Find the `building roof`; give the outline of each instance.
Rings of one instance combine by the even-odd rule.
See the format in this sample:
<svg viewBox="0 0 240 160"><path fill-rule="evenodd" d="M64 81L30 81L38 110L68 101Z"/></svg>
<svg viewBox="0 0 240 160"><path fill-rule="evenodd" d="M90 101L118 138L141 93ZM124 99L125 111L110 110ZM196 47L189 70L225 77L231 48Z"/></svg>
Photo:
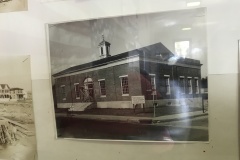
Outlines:
<svg viewBox="0 0 240 160"><path fill-rule="evenodd" d="M12 91L13 90L24 90L21 88L11 88L10 90Z"/></svg>
<svg viewBox="0 0 240 160"><path fill-rule="evenodd" d="M110 46L111 44L108 42L104 40L101 42L100 42L98 46L101 46L105 44L106 46Z"/></svg>
<svg viewBox="0 0 240 160"><path fill-rule="evenodd" d="M105 41L104 36L103 34L102 37L103 38L102 42L100 42L98 46L107 45L105 46L110 46L111 44L109 42Z"/></svg>
<svg viewBox="0 0 240 160"><path fill-rule="evenodd" d="M9 84L0 84L0 89L9 89L11 88L7 85Z"/></svg>
<svg viewBox="0 0 240 160"><path fill-rule="evenodd" d="M138 56L142 59L144 60L147 59L152 59L164 62L168 62L168 60L176 56L160 42L155 44L154 44L144 47L130 51L115 55L101 59L87 63L71 67L65 70L59 72L53 75L54 77L59 76L66 74L73 73L79 71L85 70L86 69L93 68L105 65L121 60L129 58L129 57ZM178 57L175 63L182 63L190 65L194 65L201 66L200 61L192 59Z"/></svg>

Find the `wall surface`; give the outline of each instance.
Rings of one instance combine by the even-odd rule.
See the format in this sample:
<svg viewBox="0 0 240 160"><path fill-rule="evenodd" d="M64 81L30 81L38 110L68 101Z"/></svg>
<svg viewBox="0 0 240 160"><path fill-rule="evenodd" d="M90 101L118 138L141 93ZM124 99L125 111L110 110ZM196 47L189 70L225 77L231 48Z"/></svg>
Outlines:
<svg viewBox="0 0 240 160"><path fill-rule="evenodd" d="M56 92L57 97L56 98L58 102L63 103L79 102L83 102L83 100L81 99L75 99L76 95L74 85L75 83L79 83L80 86L84 86L84 80L88 77L92 78L94 84L94 88L93 92L94 92L93 98L98 102L105 101L131 101L131 96L133 96L142 95L141 90L139 65L139 61L135 61L137 62L133 62L125 64L118 65L102 69L97 69L94 71L87 72L83 73L76 73L70 76L62 77L58 79L55 80ZM123 75L128 75L129 92L129 96L122 96L122 93L121 80L120 76L125 76ZM106 97L101 97L100 94L99 82L97 82L101 79L105 79L106 87ZM66 96L64 100L63 101L61 86L64 85L65 87Z"/></svg>
<svg viewBox="0 0 240 160"><path fill-rule="evenodd" d="M33 96L34 104L38 146L38 160L92 160L96 159L101 160L110 160L114 159L123 160L129 159L133 160L137 159L142 160L148 159L175 160L183 159L188 160L224 160L228 159L235 160L239 159L239 140L238 95L238 45L237 41L240 36L240 22L237 18L240 14L239 8L240 4L240 0L202 0L202 6L207 7L207 40L208 60L209 94L209 129L210 139L209 143L149 143L97 141L77 140L59 140L55 139L55 124L53 116L53 102L51 94L49 57L47 51L48 51L45 28L46 23L70 21L103 17L143 13L186 9L186 2L183 0L103 0L99 1L95 0L68 0L49 2L38 0L29 0L28 4L29 10L20 12L4 13L0 13L0 55L31 55Z"/></svg>

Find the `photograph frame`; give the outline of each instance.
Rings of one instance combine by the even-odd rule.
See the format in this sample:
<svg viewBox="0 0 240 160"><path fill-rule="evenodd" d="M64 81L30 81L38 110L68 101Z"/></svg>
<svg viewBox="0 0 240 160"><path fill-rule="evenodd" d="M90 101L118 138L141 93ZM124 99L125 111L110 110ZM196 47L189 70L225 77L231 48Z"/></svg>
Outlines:
<svg viewBox="0 0 240 160"><path fill-rule="evenodd" d="M32 94L33 92L31 76L31 55L14 55L10 56L5 54L0 56L1 66L1 71L0 98L1 130L0 128L1 133L0 150L0 155L1 159L35 159L37 156L37 143L36 134L35 109L33 105ZM13 66L9 68L6 68L7 65Z"/></svg>
<svg viewBox="0 0 240 160"><path fill-rule="evenodd" d="M69 22L62 22L52 23L46 24L47 35L48 43L48 54L49 62L49 66L51 66L50 44L49 37L49 28L58 24L65 23L73 23L78 21L71 21ZM128 140L109 139L93 138L95 139L87 138L73 138L65 137L62 139L66 139L83 140L87 140L106 141L113 141L111 140L118 141L130 141ZM185 141L172 141L175 143L194 143L199 141L189 141L191 142ZM141 140L129 140L132 142L155 142L155 141ZM115 18L127 16L134 16L136 15L120 15L122 16L105 17L103 19L111 18ZM95 20L96 18L92 19L88 19L80 20L80 22L87 21ZM59 138L57 133L56 133L56 137L57 139ZM167 141L156 141L157 142L164 142L164 143ZM54 117L56 116L55 111L54 109ZM50 73L50 76L52 76L52 70ZM136 16L142 15L144 15L144 13L143 14L139 14ZM193 45L190 45L190 50L192 46ZM162 13L167 13L165 12L159 12ZM153 13L147 13L150 14L155 14ZM51 80L50 79L52 85L52 78ZM178 10L181 11L185 11L183 10ZM51 90L52 94L54 93ZM168 11L166 12L170 12L172 11ZM55 119L54 122L56 123ZM207 143L209 142L207 141L206 141ZM99 19L98 17L97 20ZM174 12L173 10L172 12ZM178 37L177 39L179 39ZM53 101L55 101L54 99ZM55 131L57 132L57 130ZM202 142L201 140L200 142ZM104 41L104 38L103 39Z"/></svg>

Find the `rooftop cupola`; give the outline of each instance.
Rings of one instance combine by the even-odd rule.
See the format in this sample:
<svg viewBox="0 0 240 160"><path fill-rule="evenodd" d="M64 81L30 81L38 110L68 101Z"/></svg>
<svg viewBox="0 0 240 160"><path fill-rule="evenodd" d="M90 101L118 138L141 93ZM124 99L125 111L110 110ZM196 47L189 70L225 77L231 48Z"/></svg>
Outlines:
<svg viewBox="0 0 240 160"><path fill-rule="evenodd" d="M110 53L110 46L111 44L109 42L105 41L104 36L103 34L102 37L103 38L102 42L100 42L98 46L99 48L100 59L101 58L105 58L111 56Z"/></svg>

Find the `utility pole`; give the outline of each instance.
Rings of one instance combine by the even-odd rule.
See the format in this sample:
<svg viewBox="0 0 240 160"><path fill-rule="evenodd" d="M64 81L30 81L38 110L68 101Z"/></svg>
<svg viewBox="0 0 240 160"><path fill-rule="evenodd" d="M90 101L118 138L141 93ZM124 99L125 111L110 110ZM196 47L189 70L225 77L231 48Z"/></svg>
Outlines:
<svg viewBox="0 0 240 160"><path fill-rule="evenodd" d="M153 94L153 102L154 112L154 116L153 117L157 116L155 114L155 106L154 95L154 91Z"/></svg>

